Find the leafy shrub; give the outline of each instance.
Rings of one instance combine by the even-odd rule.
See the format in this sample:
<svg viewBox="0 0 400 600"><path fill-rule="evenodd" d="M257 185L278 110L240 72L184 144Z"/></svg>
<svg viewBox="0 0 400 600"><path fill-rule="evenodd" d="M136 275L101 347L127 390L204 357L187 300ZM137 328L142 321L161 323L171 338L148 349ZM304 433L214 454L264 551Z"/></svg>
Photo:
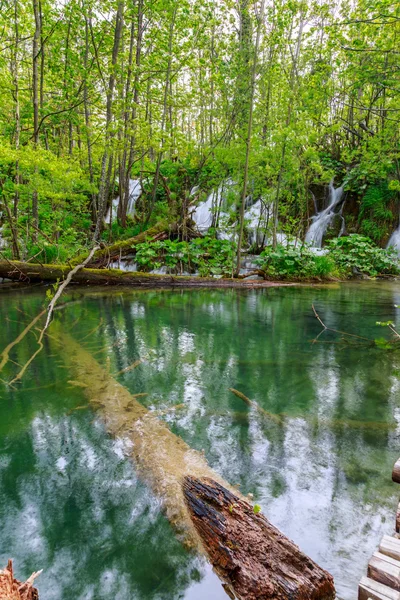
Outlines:
<svg viewBox="0 0 400 600"><path fill-rule="evenodd" d="M302 279L334 277L340 275L332 258L328 255L318 255L313 252L306 246L298 247L292 246L286 247L279 245L274 249L270 246L265 248L256 261L256 262L268 275L282 279L289 279L298 278Z"/></svg>
<svg viewBox="0 0 400 600"><path fill-rule="evenodd" d="M230 275L233 269L235 253L235 244L228 240L219 240L209 237L197 238L189 242L168 240L142 243L137 245L135 259L139 269L150 270L159 268L165 264L171 272L198 271L201 276L218 275Z"/></svg>
<svg viewBox="0 0 400 600"><path fill-rule="evenodd" d="M357 272L373 276L380 274L395 274L399 273L399 262L396 253L391 249L386 250L378 247L374 244L370 238L356 234L330 240L327 244L330 255L338 266L350 275Z"/></svg>
<svg viewBox="0 0 400 600"><path fill-rule="evenodd" d="M394 192L389 189L388 183L385 181L374 185L370 185L367 189L363 197L361 202L359 215L360 231L378 243L387 235L392 228L393 215L389 205L394 197Z"/></svg>

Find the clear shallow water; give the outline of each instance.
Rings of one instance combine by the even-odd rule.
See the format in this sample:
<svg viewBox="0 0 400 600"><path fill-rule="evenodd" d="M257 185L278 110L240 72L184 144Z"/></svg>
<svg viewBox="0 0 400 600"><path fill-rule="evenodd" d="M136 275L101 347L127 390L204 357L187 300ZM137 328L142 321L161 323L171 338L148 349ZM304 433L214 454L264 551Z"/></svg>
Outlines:
<svg viewBox="0 0 400 600"><path fill-rule="evenodd" d="M140 358L148 357L135 369L117 377L133 393L148 393L140 401L149 408L161 411L170 428L194 448L203 450L211 466L244 493L251 493L269 519L334 576L339 598L356 598L357 583L382 534L392 532L399 489L390 479L392 464L399 457L400 405L399 387L400 353L342 343L338 335L324 333L315 344L310 342L322 330L310 310L313 302L327 325L374 339L387 334L375 321L400 320L400 284L380 282L308 288L274 288L267 290L209 290L153 292L70 292L66 299L75 301L55 315L64 328L97 357L114 375ZM14 390L0 382L0 565L12 556L20 579L43 567L38 584L41 596L47 600L226 599L218 579L202 560L184 549L160 511L159 501L137 477L133 463L124 458L122 441L110 438L79 387L74 386L59 349L48 338L44 349ZM43 306L44 290L31 293L0 293L0 352ZM11 359L22 365L36 349L35 333L30 333L11 353ZM282 425L249 408L227 388L237 388L270 413L282 415ZM7 382L19 371L16 364L9 362L0 375ZM173 412L166 409L185 404Z"/></svg>

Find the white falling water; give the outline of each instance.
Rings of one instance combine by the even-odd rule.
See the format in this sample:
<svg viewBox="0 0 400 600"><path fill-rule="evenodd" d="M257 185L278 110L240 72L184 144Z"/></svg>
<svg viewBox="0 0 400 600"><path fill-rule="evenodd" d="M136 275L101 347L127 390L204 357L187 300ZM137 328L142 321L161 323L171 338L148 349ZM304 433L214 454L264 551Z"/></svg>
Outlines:
<svg viewBox="0 0 400 600"><path fill-rule="evenodd" d="M387 248L393 248L397 253L400 257L400 224L398 227L392 234L387 245Z"/></svg>
<svg viewBox="0 0 400 600"><path fill-rule="evenodd" d="M245 212L245 216L246 228L248 232L248 241L250 245L256 244L261 245L263 241L267 241L265 230L269 222L272 215L272 205L266 203L260 199L259 199L249 208Z"/></svg>
<svg viewBox="0 0 400 600"><path fill-rule="evenodd" d="M332 180L329 185L329 203L327 208L312 217L312 222L305 236L305 242L313 246L321 249L324 236L329 226L333 221L335 217L339 213L335 211L341 204L343 195L343 187L335 188Z"/></svg>
<svg viewBox="0 0 400 600"><path fill-rule="evenodd" d="M136 203L138 199L142 192L142 188L141 183L139 179L129 179L129 196L127 210L127 216L134 217L135 211ZM117 214L120 198L119 197L112 199L112 218L113 222L117 217ZM105 220L108 224L110 221L110 208L109 208L106 215Z"/></svg>
<svg viewBox="0 0 400 600"><path fill-rule="evenodd" d="M220 184L217 190L213 190L208 196L206 200L198 205L192 214L192 219L196 224L199 231L204 234L215 222L217 214L218 212L220 217L226 217L227 213L225 212L227 201L227 196L235 184L230 178ZM197 187L192 189L192 195L194 195L198 189Z"/></svg>

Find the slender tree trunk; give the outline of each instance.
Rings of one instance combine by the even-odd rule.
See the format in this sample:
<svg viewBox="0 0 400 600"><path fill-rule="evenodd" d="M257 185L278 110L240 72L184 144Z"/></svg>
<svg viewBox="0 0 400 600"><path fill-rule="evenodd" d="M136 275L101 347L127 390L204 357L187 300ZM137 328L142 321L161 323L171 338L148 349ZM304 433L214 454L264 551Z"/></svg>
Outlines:
<svg viewBox="0 0 400 600"><path fill-rule="evenodd" d="M290 94L285 124L286 130L290 126L293 108L296 74L301 45L302 36L304 24L303 17L303 13L301 13L300 18L299 30L298 34L295 54L293 58L289 86L290 90ZM280 192L285 160L287 143L287 131L285 131L283 143L279 170L278 174L277 185L274 207L273 230L273 247L276 248L277 244L277 235L279 211L279 206Z"/></svg>
<svg viewBox="0 0 400 600"><path fill-rule="evenodd" d="M18 153L20 145L21 122L20 117L19 81L19 29L18 0L14 0L14 22L15 42L13 62L12 68L14 88L15 112L15 147ZM19 185L20 181L19 170L19 161L17 156L15 167L15 188L13 208L13 214L16 224L18 217L19 193Z"/></svg>
<svg viewBox="0 0 400 600"><path fill-rule="evenodd" d="M12 236L12 250L14 259L19 260L20 256L17 231L15 223L15 219L13 216L8 203L8 199L7 199L4 194L3 199L4 205L6 210L7 216L9 223Z"/></svg>
<svg viewBox="0 0 400 600"><path fill-rule="evenodd" d="M133 83L133 91L132 108L129 112L129 101L132 91L131 83L132 75L132 68L134 44L135 42L134 35L135 29L133 20L131 31L129 59L129 65L126 92L127 104L125 114L125 143L127 146L129 138L129 154L125 149L124 162L124 170L123 175L125 183L124 190L124 196L121 208L121 225L126 228L126 218L130 195L130 188L129 184L132 165L134 160L135 147L136 143L135 137L135 133L128 135L129 126L135 128L135 122L139 100L140 67L141 61L143 30L143 0L138 0L137 9L136 46L135 57L135 71Z"/></svg>
<svg viewBox="0 0 400 600"><path fill-rule="evenodd" d="M41 36L41 27L39 5L38 0L33 0L33 8L35 23L35 28L33 40L32 56L33 66L32 78L33 98L33 124L34 132L33 136L34 148L37 150L39 138L39 77L38 67L39 57L39 43ZM32 217L34 227L32 233L32 241L37 242L37 228L39 227L38 206L38 193L35 189L32 196Z"/></svg>
<svg viewBox="0 0 400 600"><path fill-rule="evenodd" d="M84 84L83 91L84 105L85 127L88 162L89 177L92 188L91 197L91 210L93 222L96 223L97 213L96 195L94 192L94 181L91 134L90 113L88 82L89 47L89 18L86 11L91 9L85 6L85 41L84 64Z"/></svg>
<svg viewBox="0 0 400 600"><path fill-rule="evenodd" d="M241 250L243 238L245 203L247 194L249 163L251 148L251 142L253 122L254 100L259 48L264 15L264 0L262 0L261 3L257 26L256 41L254 49L252 68L251 72L250 95L246 143L246 152L244 170L244 174L239 217L239 231L237 251L236 270L236 277L239 273L241 257Z"/></svg>
<svg viewBox="0 0 400 600"><path fill-rule="evenodd" d="M153 188L150 208L146 220L145 225L147 225L151 217L154 208L160 174L160 170L163 154L165 124L168 110L168 95L170 88L170 81L172 61L172 46L175 23L177 12L177 6L175 5L170 23L168 45L168 59L166 75L164 88L163 107L161 125L161 132L162 136L161 143L161 148L157 155L156 167L153 184Z"/></svg>
<svg viewBox="0 0 400 600"><path fill-rule="evenodd" d="M112 150L111 145L114 135L111 130L111 125L113 118L113 102L115 83L115 74L122 32L124 3L121 0L118 4L114 34L111 70L109 77L106 108L106 132L105 147L101 164L101 174L99 190L98 212L96 226L94 234L94 241L98 241L101 233L107 201L107 192L110 184L109 180L112 170Z"/></svg>

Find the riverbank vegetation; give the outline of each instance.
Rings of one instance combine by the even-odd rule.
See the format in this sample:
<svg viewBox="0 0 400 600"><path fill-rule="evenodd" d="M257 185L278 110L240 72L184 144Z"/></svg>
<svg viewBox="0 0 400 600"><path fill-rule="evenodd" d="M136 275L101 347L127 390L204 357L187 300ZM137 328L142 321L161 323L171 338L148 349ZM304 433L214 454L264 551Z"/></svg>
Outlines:
<svg viewBox="0 0 400 600"><path fill-rule="evenodd" d="M331 3L244 1L235 3L206 0L138 1L111 0L105 6L74 0L59 4L51 1L4 0L0 17L0 194L1 258L47 263L68 263L97 243L110 244L129 239L161 222L167 223L167 238L136 248L136 264L145 271L165 267L207 275L240 275L243 248L259 255L258 266L275 277L341 277L361 273L372 275L398 272L393 258L381 251L398 225L400 191L399 136L398 36L400 32L400 7L392 0ZM318 234L329 249L327 255L315 256L303 244L310 227L331 206ZM311 245L321 245L310 234Z"/></svg>

